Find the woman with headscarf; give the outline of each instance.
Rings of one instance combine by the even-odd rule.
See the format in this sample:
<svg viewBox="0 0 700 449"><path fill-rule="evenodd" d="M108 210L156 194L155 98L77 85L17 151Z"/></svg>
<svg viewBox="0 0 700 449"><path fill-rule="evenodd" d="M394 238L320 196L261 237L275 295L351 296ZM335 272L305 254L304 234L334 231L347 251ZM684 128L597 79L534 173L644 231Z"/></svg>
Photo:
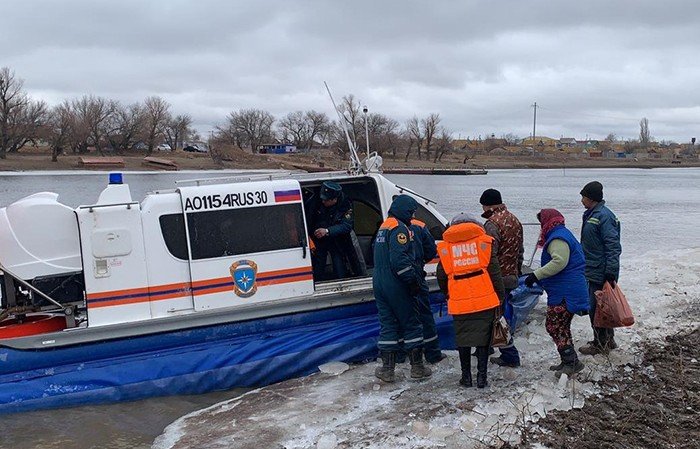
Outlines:
<svg viewBox="0 0 700 449"><path fill-rule="evenodd" d="M541 267L529 275L525 280L525 284L530 287L536 282L544 288L548 297L548 308L546 318L546 329L556 345L561 358L561 363L550 367L551 371L556 371L559 375L564 374L571 375L582 370L585 366L579 360L574 346L571 331L571 324L574 314L586 314L589 310L587 285L584 273L585 267L585 258L581 245L571 232L565 227L565 220L561 213L554 209L542 209L537 215L541 228L538 246L542 248Z"/></svg>
<svg viewBox="0 0 700 449"><path fill-rule="evenodd" d="M441 289L448 299L448 313L452 315L462 374L459 384L466 387L472 387L471 360L471 347L476 347L477 361L477 388L487 387L487 375L488 353L491 340L493 323L498 315L505 296L503 282L496 252L492 250L492 238L486 234L483 227L476 217L463 213L453 218L448 229L443 233L443 241L438 244L438 254L440 258L436 275Z"/></svg>

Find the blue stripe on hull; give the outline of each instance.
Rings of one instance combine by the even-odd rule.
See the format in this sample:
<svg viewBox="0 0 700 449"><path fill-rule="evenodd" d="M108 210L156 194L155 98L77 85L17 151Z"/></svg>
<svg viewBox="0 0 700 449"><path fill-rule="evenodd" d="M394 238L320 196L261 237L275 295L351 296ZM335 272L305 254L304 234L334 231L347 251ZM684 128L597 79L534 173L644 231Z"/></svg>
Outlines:
<svg viewBox="0 0 700 449"><path fill-rule="evenodd" d="M312 373L323 363L340 360L350 362L376 357L376 344L379 328L374 302L325 310L208 327L134 338L37 351L20 351L0 347L0 414L40 409L139 399L148 397L178 394L195 394L235 387L261 386ZM442 348L454 348L454 338L450 316L438 314L439 305L432 304Z"/></svg>

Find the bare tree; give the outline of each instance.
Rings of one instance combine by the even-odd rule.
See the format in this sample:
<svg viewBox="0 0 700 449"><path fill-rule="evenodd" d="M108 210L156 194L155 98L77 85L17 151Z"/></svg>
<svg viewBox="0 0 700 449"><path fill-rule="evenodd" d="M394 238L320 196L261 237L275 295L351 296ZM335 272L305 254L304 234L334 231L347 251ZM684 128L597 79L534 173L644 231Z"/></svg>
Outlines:
<svg viewBox="0 0 700 449"><path fill-rule="evenodd" d="M143 134L145 118L143 106L138 103L136 103L126 106L115 104L114 112L107 118L107 131L106 138L110 145L119 153L126 151L132 148Z"/></svg>
<svg viewBox="0 0 700 449"><path fill-rule="evenodd" d="M144 139L147 146L147 153L151 154L153 150L163 138L168 120L170 119L170 104L159 96L152 96L145 99L144 104Z"/></svg>
<svg viewBox="0 0 700 449"><path fill-rule="evenodd" d="M387 150L392 150L395 158L396 147L395 146L399 138L397 131L399 127L399 123L395 120L383 114L376 113L372 113L367 116L367 125L370 143L370 150L373 150L382 156ZM363 146L359 149L366 148L366 141ZM362 141L365 140L364 135Z"/></svg>
<svg viewBox="0 0 700 449"><path fill-rule="evenodd" d="M435 163L441 160L444 154L452 150L453 148L453 139L450 132L444 128L441 127L439 133L436 143L436 147L435 156L433 162Z"/></svg>
<svg viewBox="0 0 700 449"><path fill-rule="evenodd" d="M504 134L500 137L505 141L507 145L516 145L521 141L520 137L512 133L506 133L508 134Z"/></svg>
<svg viewBox="0 0 700 449"><path fill-rule="evenodd" d="M409 142L404 161L407 162L409 158L411 150L415 145L417 154L419 160L421 160L421 149L424 139L424 135L421 128L418 118L414 116L414 117L408 120L405 125L405 134Z"/></svg>
<svg viewBox="0 0 700 449"><path fill-rule="evenodd" d="M282 118L278 126L282 137L285 140L291 142L299 148L304 148L311 149L316 139L325 133L330 125L329 117L324 113L311 110L305 112L299 111L291 112Z"/></svg>
<svg viewBox="0 0 700 449"><path fill-rule="evenodd" d="M436 135L439 131L439 125L441 120L439 114L435 113L431 113L427 118L421 120L421 125L423 129L423 133L425 138L426 159L430 160L430 154L433 141Z"/></svg>
<svg viewBox="0 0 700 449"><path fill-rule="evenodd" d="M99 153L103 155L102 148L102 141L109 131L109 118L114 112L117 106L115 101L90 95L82 97L73 101L71 106L76 118L75 125L73 130L74 136L74 142L77 146L77 150L82 153L87 152L89 146L94 146Z"/></svg>
<svg viewBox="0 0 700 449"><path fill-rule="evenodd" d="M7 153L17 151L29 142L34 141L40 128L44 125L47 115L47 105L42 101L34 101L23 91L23 80L16 78L14 72L7 67L2 67L0 71L0 159L4 159Z"/></svg>
<svg viewBox="0 0 700 449"><path fill-rule="evenodd" d="M616 134L612 133L609 133L605 138L604 140L607 142L613 142L617 141L617 137Z"/></svg>
<svg viewBox="0 0 700 449"><path fill-rule="evenodd" d="M640 136L639 140L642 147L644 148L648 147L651 139L649 129L649 125L648 120L645 116L640 122Z"/></svg>
<svg viewBox="0 0 700 449"><path fill-rule="evenodd" d="M75 123L75 117L70 102L66 101L53 107L50 112L46 128L46 137L52 151L52 162L57 162L59 154L63 154L65 150L71 143L72 135Z"/></svg>
<svg viewBox="0 0 700 449"><path fill-rule="evenodd" d="M250 147L253 152L257 152L259 147L263 142L272 138L272 126L275 120L273 116L268 112L260 109L248 109L231 112L228 117L226 125L217 128L219 135L234 144L241 148Z"/></svg>
<svg viewBox="0 0 700 449"><path fill-rule="evenodd" d="M192 118L189 114L184 114L169 119L165 127L165 139L169 146L174 150L184 145L184 140L187 138L191 131Z"/></svg>

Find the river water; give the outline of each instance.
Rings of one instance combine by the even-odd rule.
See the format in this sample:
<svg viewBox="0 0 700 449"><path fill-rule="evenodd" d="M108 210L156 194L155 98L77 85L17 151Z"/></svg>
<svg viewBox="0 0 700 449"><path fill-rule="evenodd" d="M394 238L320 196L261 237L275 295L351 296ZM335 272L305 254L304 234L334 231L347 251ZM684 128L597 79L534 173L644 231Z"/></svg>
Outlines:
<svg viewBox="0 0 700 449"><path fill-rule="evenodd" d="M700 168L674 168L645 170L637 169L494 170L485 176L436 176L392 175L391 180L437 201L437 208L448 218L462 211L480 213L479 196L486 187L500 189L505 204L524 222L536 222L535 215L541 208L557 208L563 213L570 228L579 233L582 210L579 192L583 185L592 180L599 180L605 187L605 198L622 222L623 272L624 277L625 256L639 256L650 250L662 248L673 249L700 247L700 232L696 229L700 219ZM107 405L91 406L0 416L0 448L147 448L169 423L187 413L236 396L241 391L232 390L193 396L178 396ZM0 172L0 207L37 191L52 191L60 194L59 200L71 206L93 203L106 183L107 173L42 173L14 174ZM148 191L174 187L176 180L222 176L221 172L197 173L125 173L125 182L129 183L134 199L141 200ZM537 226L526 226L526 257L530 255L537 236Z"/></svg>

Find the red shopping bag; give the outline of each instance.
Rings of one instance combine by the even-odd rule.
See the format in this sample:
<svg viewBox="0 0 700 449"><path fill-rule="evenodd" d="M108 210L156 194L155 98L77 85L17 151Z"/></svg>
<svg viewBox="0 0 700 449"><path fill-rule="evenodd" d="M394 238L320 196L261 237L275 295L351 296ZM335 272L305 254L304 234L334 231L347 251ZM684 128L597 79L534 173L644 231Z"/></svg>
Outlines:
<svg viewBox="0 0 700 449"><path fill-rule="evenodd" d="M610 328L630 326L634 324L634 316L627 300L624 294L616 282L614 287L607 281L601 290L595 292L596 300L596 308L594 320L594 326L602 328Z"/></svg>

